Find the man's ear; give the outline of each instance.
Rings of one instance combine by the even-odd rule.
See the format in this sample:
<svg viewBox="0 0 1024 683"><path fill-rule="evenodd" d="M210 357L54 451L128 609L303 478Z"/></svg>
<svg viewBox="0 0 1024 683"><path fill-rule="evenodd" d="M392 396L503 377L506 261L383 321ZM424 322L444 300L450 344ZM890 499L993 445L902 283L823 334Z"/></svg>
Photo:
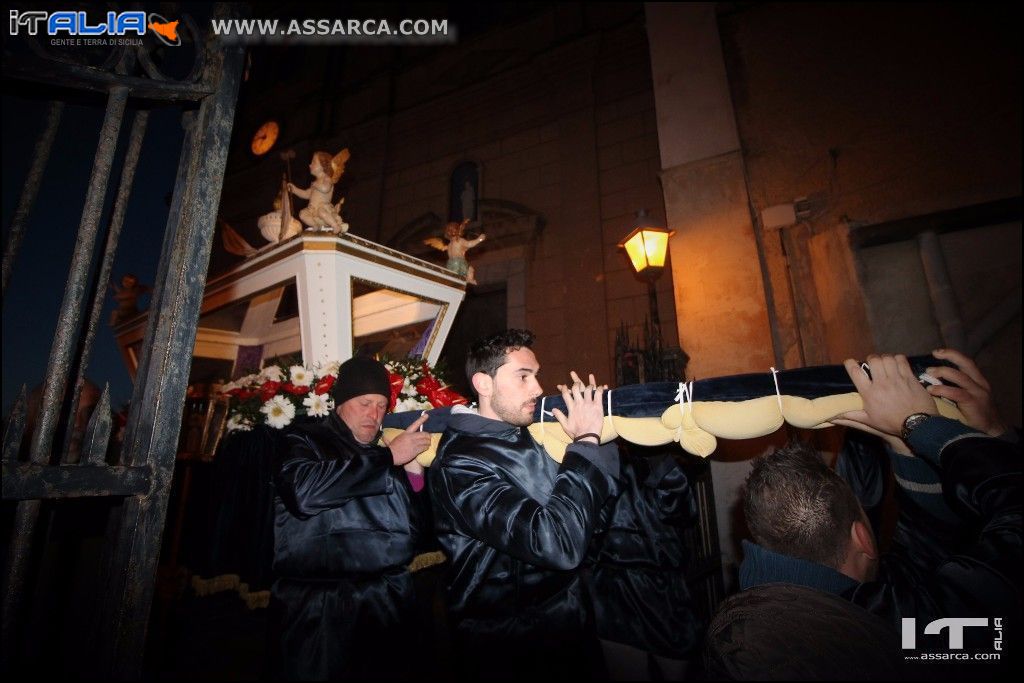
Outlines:
<svg viewBox="0 0 1024 683"><path fill-rule="evenodd" d="M472 377L472 385L478 396L482 399L485 397L489 398L493 391L493 378L488 374L481 372L477 372Z"/></svg>
<svg viewBox="0 0 1024 683"><path fill-rule="evenodd" d="M860 520L855 520L851 526L851 539L855 549L862 553L872 560L878 560L878 552L874 537L870 529L867 524Z"/></svg>

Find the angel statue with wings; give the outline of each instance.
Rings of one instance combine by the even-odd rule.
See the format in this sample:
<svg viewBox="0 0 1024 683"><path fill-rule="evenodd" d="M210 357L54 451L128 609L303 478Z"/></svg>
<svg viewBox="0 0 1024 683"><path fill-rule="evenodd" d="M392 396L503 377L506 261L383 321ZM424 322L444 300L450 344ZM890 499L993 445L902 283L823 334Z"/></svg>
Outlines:
<svg viewBox="0 0 1024 683"><path fill-rule="evenodd" d="M445 228L444 235L447 240L447 244L439 238L435 237L427 238L423 243L442 251L447 251L448 257L445 267L466 278L467 283L476 285L474 269L466 259L466 253L469 249L478 245L485 239L485 235L481 234L474 239L466 239L463 235L466 227L470 222L469 218L459 222L449 222Z"/></svg>
<svg viewBox="0 0 1024 683"><path fill-rule="evenodd" d="M327 230L335 234L346 232L349 226L341 219L340 211L345 197L340 198L337 203L333 202L333 189L344 173L345 165L350 157L350 151L346 148L332 156L329 152L319 151L314 153L309 169L314 179L309 188L301 189L289 182L287 186L288 191L301 198L310 200L308 205L299 212L299 218L310 230Z"/></svg>

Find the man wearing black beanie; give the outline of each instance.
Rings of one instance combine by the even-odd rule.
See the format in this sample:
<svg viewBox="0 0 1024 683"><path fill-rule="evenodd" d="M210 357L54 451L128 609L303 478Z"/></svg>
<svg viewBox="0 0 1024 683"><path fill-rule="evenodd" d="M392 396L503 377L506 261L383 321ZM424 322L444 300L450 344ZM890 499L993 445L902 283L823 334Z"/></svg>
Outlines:
<svg viewBox="0 0 1024 683"><path fill-rule="evenodd" d="M413 643L415 598L409 566L423 530L412 499L415 494L403 467L429 446L429 434L419 431L425 415L385 446L376 443L390 400L389 375L384 365L370 358L354 357L341 365L331 393L336 409L320 423L301 427L288 436L289 450L275 477L276 501L273 598L280 615L280 673L285 679L326 680L370 677L397 678L409 676L410 658L394 657L395 643Z"/></svg>

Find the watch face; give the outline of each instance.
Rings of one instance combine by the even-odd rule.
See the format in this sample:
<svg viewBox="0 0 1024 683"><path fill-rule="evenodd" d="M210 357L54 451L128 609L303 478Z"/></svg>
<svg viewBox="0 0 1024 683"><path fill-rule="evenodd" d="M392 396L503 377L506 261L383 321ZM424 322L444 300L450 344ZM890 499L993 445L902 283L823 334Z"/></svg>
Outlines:
<svg viewBox="0 0 1024 683"><path fill-rule="evenodd" d="M907 417L904 422L901 435L904 440L908 438L911 432L930 417L930 415L923 413L916 413Z"/></svg>
<svg viewBox="0 0 1024 683"><path fill-rule="evenodd" d="M276 141L279 131L279 127L276 121L266 121L256 132L251 143L251 150L256 155L261 155L270 150Z"/></svg>

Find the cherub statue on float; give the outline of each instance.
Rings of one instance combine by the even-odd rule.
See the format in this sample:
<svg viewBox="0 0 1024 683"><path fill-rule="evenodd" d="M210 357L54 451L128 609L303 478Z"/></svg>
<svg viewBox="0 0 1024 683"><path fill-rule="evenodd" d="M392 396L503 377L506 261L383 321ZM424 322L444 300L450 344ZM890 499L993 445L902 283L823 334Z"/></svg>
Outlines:
<svg viewBox="0 0 1024 683"><path fill-rule="evenodd" d="M466 252L484 241L486 235L480 234L476 239L467 239L463 236L466 227L470 222L469 218L460 222L449 222L445 228L444 235L447 240L447 244L437 237L426 238L423 243L442 251L446 251L448 255L447 268L464 277L469 284L476 285L474 268L467 263Z"/></svg>
<svg viewBox="0 0 1024 683"><path fill-rule="evenodd" d="M116 308L111 312L110 326L116 326L134 317L139 314L138 301L139 297L152 291L149 286L139 283L137 276L133 274L126 274L122 277L120 286L111 279L110 285L113 291L113 297L116 303Z"/></svg>
<svg viewBox="0 0 1024 683"><path fill-rule="evenodd" d="M348 226L341 217L340 212L344 197L335 203L333 199L334 188L344 172L345 166L350 157L350 151L346 148L336 155L321 151L314 152L309 168L314 179L308 189L301 189L289 182L287 186L288 191L301 198L310 200L308 205L299 212L299 219L311 230L326 230L336 234L347 232Z"/></svg>

